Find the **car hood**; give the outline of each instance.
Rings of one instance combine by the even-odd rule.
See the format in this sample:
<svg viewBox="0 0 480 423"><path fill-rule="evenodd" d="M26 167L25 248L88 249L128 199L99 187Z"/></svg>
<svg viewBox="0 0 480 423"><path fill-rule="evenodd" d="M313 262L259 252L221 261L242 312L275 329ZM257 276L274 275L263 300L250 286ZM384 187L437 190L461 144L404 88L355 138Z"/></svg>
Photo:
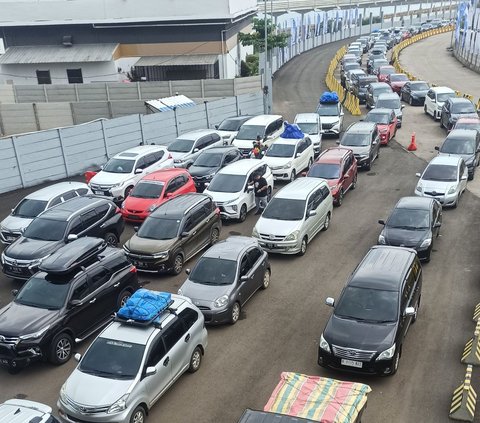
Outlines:
<svg viewBox="0 0 480 423"><path fill-rule="evenodd" d="M302 225L303 221L295 221L279 220L264 218L262 215L257 222L255 228L259 234L263 234L279 236L286 236L290 234L296 230L299 230Z"/></svg>
<svg viewBox="0 0 480 423"><path fill-rule="evenodd" d="M72 373L65 383L65 394L76 403L88 406L110 406L127 393L134 380L129 380L113 379L91 375L82 372L76 368Z"/></svg>
<svg viewBox="0 0 480 423"><path fill-rule="evenodd" d="M413 91L411 92L412 96L423 97L425 97L428 91L429 90L416 90L418 91Z"/></svg>
<svg viewBox="0 0 480 423"><path fill-rule="evenodd" d="M214 302L218 298L224 295L229 295L233 288L235 284L227 285L205 285L193 282L188 278L181 287L182 295L183 295L189 298L195 303L195 300L210 302Z"/></svg>
<svg viewBox="0 0 480 423"><path fill-rule="evenodd" d="M26 238L22 236L5 250L5 254L8 258L23 260L32 260L44 257L51 254L64 244L63 240L59 241L46 241Z"/></svg>
<svg viewBox="0 0 480 423"><path fill-rule="evenodd" d="M341 147L347 148L352 150L354 154L366 154L368 155L370 151L370 146L352 146L344 145L340 144L340 148Z"/></svg>
<svg viewBox="0 0 480 423"><path fill-rule="evenodd" d="M422 185L423 191L443 193L448 192L449 188L453 186L457 187L458 183L459 182L453 181L436 181L424 180L422 179L418 182Z"/></svg>
<svg viewBox="0 0 480 423"><path fill-rule="evenodd" d="M124 210L126 209L130 210L139 211L144 211L148 210L148 208L154 204L160 205L162 201L159 198L155 199L151 198L145 199L147 198L137 198L129 196L128 196L125 201L124 206Z"/></svg>
<svg viewBox="0 0 480 423"><path fill-rule="evenodd" d="M171 155L174 160L185 158L186 156L190 155L190 152L170 152Z"/></svg>
<svg viewBox="0 0 480 423"><path fill-rule="evenodd" d="M214 202L221 203L223 203L229 201L234 200L240 197L242 192L237 192L233 193L229 192L217 192L209 191L208 189L203 193L209 195L213 198Z"/></svg>
<svg viewBox="0 0 480 423"><path fill-rule="evenodd" d="M459 119L460 118L478 118L478 114L474 112L469 112L465 113L452 113L451 115L451 119L455 121Z"/></svg>
<svg viewBox="0 0 480 423"><path fill-rule="evenodd" d="M324 331L324 338L328 343L347 348L352 348L369 351L376 351L380 352L391 347L394 341L396 332L396 324L392 323L376 324L340 318L332 315Z"/></svg>
<svg viewBox="0 0 480 423"><path fill-rule="evenodd" d="M385 240L388 245L413 247L419 244L430 235L431 235L431 231L429 229L421 230L411 230L398 228L386 227L382 233L385 238Z"/></svg>
<svg viewBox="0 0 480 423"><path fill-rule="evenodd" d="M7 336L17 337L21 335L31 334L39 331L51 323L60 312L59 310L50 310L18 304L14 302L11 302L0 310L0 334Z"/></svg>
<svg viewBox="0 0 480 423"><path fill-rule="evenodd" d="M261 159L271 168L273 168L285 165L293 160L293 157L271 157L265 156Z"/></svg>
<svg viewBox="0 0 480 423"><path fill-rule="evenodd" d="M9 215L0 223L1 226L13 232L20 232L20 230L24 229L30 224L33 219L29 218L25 218Z"/></svg>
<svg viewBox="0 0 480 423"><path fill-rule="evenodd" d="M146 254L152 254L167 251L169 251L174 244L177 240L177 238L166 240L157 240L144 238L140 238L137 234L134 234L125 244L129 251L133 253Z"/></svg>
<svg viewBox="0 0 480 423"><path fill-rule="evenodd" d="M89 185L93 184L100 185L112 185L123 182L129 179L133 176L132 173L113 173L101 171L90 180Z"/></svg>
<svg viewBox="0 0 480 423"><path fill-rule="evenodd" d="M199 177L214 174L216 174L220 168L218 167L204 167L192 165L193 166L190 166L188 170L191 176L194 177Z"/></svg>
<svg viewBox="0 0 480 423"><path fill-rule="evenodd" d="M471 161L475 158L475 154L455 154L439 152L438 156L449 156L458 157L462 157L466 163Z"/></svg>
<svg viewBox="0 0 480 423"><path fill-rule="evenodd" d="M336 116L320 116L320 117L322 124L330 124L338 122L340 118L338 115L334 115Z"/></svg>

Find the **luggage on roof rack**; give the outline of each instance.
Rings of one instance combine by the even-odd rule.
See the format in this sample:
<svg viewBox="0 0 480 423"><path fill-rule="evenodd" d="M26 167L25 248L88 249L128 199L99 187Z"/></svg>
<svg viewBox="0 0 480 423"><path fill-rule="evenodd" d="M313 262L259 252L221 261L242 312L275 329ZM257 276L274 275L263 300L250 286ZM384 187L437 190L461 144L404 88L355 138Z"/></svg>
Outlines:
<svg viewBox="0 0 480 423"><path fill-rule="evenodd" d="M329 92L327 91L322 94L319 101L320 101L321 104L332 104L337 103L339 102L339 98L337 92L333 91L334 92Z"/></svg>
<svg viewBox="0 0 480 423"><path fill-rule="evenodd" d="M174 312L169 308L173 303L170 293L153 291L145 289L139 289L129 298L124 306L122 306L116 314L114 320L120 322L140 326L147 326L153 324L158 323L158 318L166 311Z"/></svg>

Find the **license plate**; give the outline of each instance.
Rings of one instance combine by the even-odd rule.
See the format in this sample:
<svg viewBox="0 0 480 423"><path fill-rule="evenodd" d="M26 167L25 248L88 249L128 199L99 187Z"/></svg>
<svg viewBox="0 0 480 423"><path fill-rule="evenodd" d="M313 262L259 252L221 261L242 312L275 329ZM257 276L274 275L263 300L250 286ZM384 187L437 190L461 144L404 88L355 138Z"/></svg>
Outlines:
<svg viewBox="0 0 480 423"><path fill-rule="evenodd" d="M341 359L341 365L350 366L348 367L362 368L363 364L362 362L345 359Z"/></svg>
<svg viewBox="0 0 480 423"><path fill-rule="evenodd" d="M142 267L147 267L147 263L139 261L135 261L134 264L135 266Z"/></svg>
<svg viewBox="0 0 480 423"><path fill-rule="evenodd" d="M10 267L10 271L13 273L22 273L22 271L19 267L11 266Z"/></svg>
<svg viewBox="0 0 480 423"><path fill-rule="evenodd" d="M0 364L5 365L9 365L9 360L5 359L0 359Z"/></svg>
<svg viewBox="0 0 480 423"><path fill-rule="evenodd" d="M102 191L94 191L94 194L97 195L104 195L104 192Z"/></svg>

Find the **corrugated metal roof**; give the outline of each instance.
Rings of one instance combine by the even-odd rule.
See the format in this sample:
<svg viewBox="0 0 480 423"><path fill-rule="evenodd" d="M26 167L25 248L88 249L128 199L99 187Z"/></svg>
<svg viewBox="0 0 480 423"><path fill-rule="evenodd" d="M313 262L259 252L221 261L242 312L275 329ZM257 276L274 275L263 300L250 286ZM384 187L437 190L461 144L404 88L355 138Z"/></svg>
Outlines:
<svg viewBox="0 0 480 423"><path fill-rule="evenodd" d="M94 62L104 62L112 60L114 52L119 44L75 44L69 48L62 45L19 46L9 47L6 51L4 55L0 56L0 64L29 64L52 63Z"/></svg>
<svg viewBox="0 0 480 423"><path fill-rule="evenodd" d="M183 95L174 96L163 98L156 100L151 100L144 102L161 112L171 111L176 108L184 108L193 107L197 104L187 97Z"/></svg>
<svg viewBox="0 0 480 423"><path fill-rule="evenodd" d="M154 56L143 56L136 62L134 66L178 66L201 65L210 65L214 64L218 59L218 54L197 54L195 55L176 55Z"/></svg>

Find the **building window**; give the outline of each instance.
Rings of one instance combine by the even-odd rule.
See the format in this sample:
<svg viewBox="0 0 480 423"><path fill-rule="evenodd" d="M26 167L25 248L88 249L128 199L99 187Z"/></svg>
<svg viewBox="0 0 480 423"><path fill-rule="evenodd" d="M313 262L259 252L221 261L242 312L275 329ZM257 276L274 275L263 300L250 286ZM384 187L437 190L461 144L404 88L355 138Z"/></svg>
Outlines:
<svg viewBox="0 0 480 423"><path fill-rule="evenodd" d="M51 84L51 77L50 72L49 70L45 71L37 70L36 73L38 84Z"/></svg>
<svg viewBox="0 0 480 423"><path fill-rule="evenodd" d="M67 73L68 81L70 84L75 83L83 83L82 69L67 69Z"/></svg>

